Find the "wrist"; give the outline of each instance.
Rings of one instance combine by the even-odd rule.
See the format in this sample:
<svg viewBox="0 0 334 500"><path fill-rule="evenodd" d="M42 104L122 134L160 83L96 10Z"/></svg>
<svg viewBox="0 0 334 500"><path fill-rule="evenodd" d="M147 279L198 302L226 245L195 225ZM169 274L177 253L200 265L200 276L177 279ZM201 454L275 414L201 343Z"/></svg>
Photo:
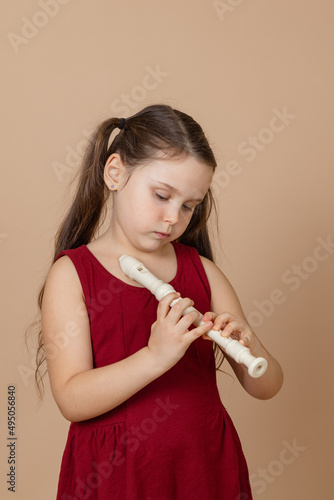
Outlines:
<svg viewBox="0 0 334 500"><path fill-rule="evenodd" d="M157 358L154 354L152 350L147 346L140 350L141 354L143 357L143 361L149 373L155 377L153 378L157 378L167 371L170 367L165 366L161 361L161 359Z"/></svg>

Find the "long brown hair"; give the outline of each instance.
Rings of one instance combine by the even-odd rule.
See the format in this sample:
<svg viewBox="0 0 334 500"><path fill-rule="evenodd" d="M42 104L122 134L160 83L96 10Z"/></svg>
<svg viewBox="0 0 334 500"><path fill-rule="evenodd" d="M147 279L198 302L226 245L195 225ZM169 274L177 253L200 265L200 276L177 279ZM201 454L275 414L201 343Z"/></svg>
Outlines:
<svg viewBox="0 0 334 500"><path fill-rule="evenodd" d="M190 155L214 170L217 165L214 155L201 127L192 117L167 105L158 104L149 106L127 118L125 126L116 136L109 146L110 138L113 131L120 126L120 118L110 118L102 122L93 133L88 143L84 156L74 199L55 236L54 264L59 253L66 249L73 249L90 242L101 225L101 219L105 214L106 202L110 193L104 181L104 168L109 156L117 152L128 169L130 175L133 170L153 159L168 160L184 158ZM211 212L215 205L210 188L204 199L195 209L188 227L177 241L196 248L201 255L213 261L213 256L207 224ZM41 368L45 358L41 329L39 328L35 379L39 395L43 392L43 377L47 370L41 375ZM38 297L38 305L41 310L45 286L45 280ZM215 344L216 355L220 352Z"/></svg>

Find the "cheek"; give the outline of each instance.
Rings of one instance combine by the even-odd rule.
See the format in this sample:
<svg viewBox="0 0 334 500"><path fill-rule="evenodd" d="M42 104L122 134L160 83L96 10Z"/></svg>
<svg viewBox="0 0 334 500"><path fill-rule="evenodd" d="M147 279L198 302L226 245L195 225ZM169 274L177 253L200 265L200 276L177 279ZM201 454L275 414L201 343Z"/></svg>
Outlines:
<svg viewBox="0 0 334 500"><path fill-rule="evenodd" d="M132 198L126 209L127 216L129 221L132 221L137 227L141 227L143 228L159 220L162 216L161 208L156 206L156 204L149 198L140 195Z"/></svg>
<svg viewBox="0 0 334 500"><path fill-rule="evenodd" d="M193 211L189 216L185 216L184 219L184 230L188 227L190 223L193 216Z"/></svg>

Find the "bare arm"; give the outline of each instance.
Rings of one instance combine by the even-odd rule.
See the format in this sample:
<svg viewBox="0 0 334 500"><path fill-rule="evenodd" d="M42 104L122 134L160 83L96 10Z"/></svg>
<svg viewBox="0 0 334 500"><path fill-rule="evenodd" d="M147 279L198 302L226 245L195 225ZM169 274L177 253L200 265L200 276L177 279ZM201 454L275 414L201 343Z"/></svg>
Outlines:
<svg viewBox="0 0 334 500"><path fill-rule="evenodd" d="M228 336L233 333L237 335L243 344L247 346L255 357L264 357L268 362L268 367L264 375L258 378L252 378L248 373L247 369L244 365L239 364L228 355L226 357L241 384L248 393L254 397L260 399L268 399L273 397L280 389L283 383L283 373L280 365L276 359L270 354L257 337L248 324L235 291L225 276L216 265L206 258L201 257L210 285L212 294L211 305L213 314L209 313L204 315L204 320L211 319L214 323L214 329L220 330L222 327L224 336Z"/></svg>
<svg viewBox="0 0 334 500"><path fill-rule="evenodd" d="M113 409L172 367L183 355L190 343L208 330L212 323L190 331L187 330L195 318L193 313L182 318L182 311L191 304L190 299L184 299L170 310L169 305L178 295L170 294L159 303L157 321L153 326L149 344L124 360L99 368L94 368L90 333L89 320L79 279L73 264L68 256L63 256L52 267L47 279L42 306L42 332L46 355L52 393L59 408L64 417L71 421L81 421L95 417Z"/></svg>

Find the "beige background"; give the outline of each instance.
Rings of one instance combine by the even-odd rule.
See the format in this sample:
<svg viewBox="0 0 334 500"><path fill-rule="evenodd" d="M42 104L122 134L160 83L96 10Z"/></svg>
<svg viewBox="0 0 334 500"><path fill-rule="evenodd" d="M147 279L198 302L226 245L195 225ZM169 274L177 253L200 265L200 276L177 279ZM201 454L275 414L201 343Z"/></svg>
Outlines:
<svg viewBox="0 0 334 500"><path fill-rule="evenodd" d="M320 241L333 241L333 32L334 6L332 0L252 1L233 0L216 3L204 0L132 1L22 0L8 3L1 19L1 48L5 69L2 79L2 114L3 125L0 240L2 329L1 340L0 455L1 499L47 500L55 498L58 471L68 429L48 391L44 403L38 408L32 373L33 356L24 347L24 330L36 313L36 295L52 257L53 238L69 194L69 182L76 170L85 135L100 121L110 116L129 116L144 106L161 101L184 110L200 122L210 139L220 165L214 186L219 203L222 250L218 249L218 262L237 290L245 312L262 341L281 362L285 373L285 385L279 395L270 401L257 401L246 394L228 375L218 374L221 396L236 425L247 458L256 500L312 500L332 497L333 415L333 314L333 246L319 248ZM6 394L8 384L17 385L17 492L15 497L6 490L7 457ZM260 150L248 151L250 137L256 137ZM285 110L285 122L273 118ZM146 76L159 69L161 76Z"/></svg>

